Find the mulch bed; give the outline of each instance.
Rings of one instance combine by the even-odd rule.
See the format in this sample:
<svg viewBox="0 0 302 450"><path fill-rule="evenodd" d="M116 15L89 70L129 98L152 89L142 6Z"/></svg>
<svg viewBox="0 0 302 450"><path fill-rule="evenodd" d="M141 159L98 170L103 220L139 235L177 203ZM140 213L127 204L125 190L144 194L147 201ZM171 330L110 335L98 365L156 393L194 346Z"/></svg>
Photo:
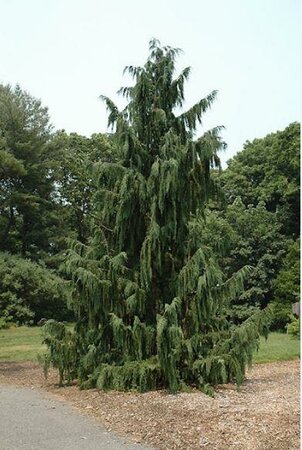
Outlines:
<svg viewBox="0 0 302 450"><path fill-rule="evenodd" d="M44 389L61 400L66 400L81 411L93 416L109 429L115 431L133 441L147 444L156 449L197 449L226 450L230 449L247 450L294 450L300 448L299 433L299 414L300 410L299 391L299 361L292 361L255 365L247 374L247 378L239 392L232 384L221 386L215 390L215 399L198 392L170 395L163 391L157 391L140 394L136 393L104 392L96 390L81 391L75 386L60 388L56 385L58 376L52 370L46 383L43 377L43 373L39 365L28 362L24 363L0 362L0 383Z"/></svg>

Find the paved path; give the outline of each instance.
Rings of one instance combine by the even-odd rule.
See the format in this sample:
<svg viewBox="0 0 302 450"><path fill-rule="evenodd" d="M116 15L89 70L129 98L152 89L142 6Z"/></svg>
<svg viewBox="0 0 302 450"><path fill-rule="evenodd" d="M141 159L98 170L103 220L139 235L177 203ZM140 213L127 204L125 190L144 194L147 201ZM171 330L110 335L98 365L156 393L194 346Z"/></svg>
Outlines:
<svg viewBox="0 0 302 450"><path fill-rule="evenodd" d="M7 450L97 450L142 450L147 448L140 445L127 443L121 438L107 430L92 419L84 415L67 405L38 391L25 388L17 388L13 386L0 386L0 450Z"/></svg>

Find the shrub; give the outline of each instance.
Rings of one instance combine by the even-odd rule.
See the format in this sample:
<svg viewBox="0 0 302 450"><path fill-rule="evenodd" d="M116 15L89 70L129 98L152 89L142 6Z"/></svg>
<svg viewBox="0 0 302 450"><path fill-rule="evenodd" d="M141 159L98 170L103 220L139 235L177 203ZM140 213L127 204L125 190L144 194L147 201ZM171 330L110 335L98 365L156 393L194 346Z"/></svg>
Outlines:
<svg viewBox="0 0 302 450"><path fill-rule="evenodd" d="M0 330L3 329L7 329L9 328L11 324L10 321L2 317L0 317Z"/></svg>
<svg viewBox="0 0 302 450"><path fill-rule="evenodd" d="M300 336L300 319L298 318L294 318L291 323L290 322L287 326L287 329L288 333L294 337L299 338Z"/></svg>
<svg viewBox="0 0 302 450"><path fill-rule="evenodd" d="M52 272L36 263L5 253L0 253L0 315L4 322L8 322L12 321L19 325L23 324L30 325L38 322L41 318L61 320L67 319L70 314L67 309L66 303L67 291L63 280L57 276Z"/></svg>

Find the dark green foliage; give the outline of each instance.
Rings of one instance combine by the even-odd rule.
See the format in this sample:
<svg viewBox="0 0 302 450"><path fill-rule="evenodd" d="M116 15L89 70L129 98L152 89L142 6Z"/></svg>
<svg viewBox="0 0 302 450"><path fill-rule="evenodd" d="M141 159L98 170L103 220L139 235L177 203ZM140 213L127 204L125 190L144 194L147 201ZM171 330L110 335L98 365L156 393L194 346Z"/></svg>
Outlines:
<svg viewBox="0 0 302 450"><path fill-rule="evenodd" d="M40 357L40 358L44 365L44 371L45 377L47 377L50 364L57 368L59 373L59 383L61 386L65 378L69 383L74 377L75 373L75 368L77 364L77 356L73 332L67 329L63 323L50 319L43 327L43 333L44 337L43 342L48 345L49 353Z"/></svg>
<svg viewBox="0 0 302 450"><path fill-rule="evenodd" d="M10 255L6 253L0 253L0 316L7 322L13 322L19 325L36 323L42 318L67 319L72 315L67 311L66 299L66 289L61 279L56 276L49 270L37 264L19 257Z"/></svg>
<svg viewBox="0 0 302 450"><path fill-rule="evenodd" d="M287 302L283 302L279 300L274 299L271 306L272 308L272 312L273 316L271 324L271 329L274 330L278 330L282 332L285 332L287 324L289 324L292 318L292 308L291 304Z"/></svg>
<svg viewBox="0 0 302 450"><path fill-rule="evenodd" d="M293 318L291 322L288 324L287 329L288 333L295 338L300 338L300 318Z"/></svg>
<svg viewBox="0 0 302 450"><path fill-rule="evenodd" d="M9 329L11 325L11 322L9 318L0 317L0 330L5 329Z"/></svg>
<svg viewBox="0 0 302 450"><path fill-rule="evenodd" d="M264 202L261 202L254 207L250 205L246 208L240 200L236 200L233 204L228 207L225 213L226 219L236 234L232 249L230 253L230 267L232 271L246 264L251 264L254 268L245 286L246 288L245 292L240 295L236 302L239 307L244 305L252 307L258 306L262 308L266 306L273 298L273 294L272 281L280 269L282 258L285 254L288 246L288 240L280 233L280 226L277 220L276 215L266 210Z"/></svg>
<svg viewBox="0 0 302 450"><path fill-rule="evenodd" d="M52 197L54 190L52 164L53 166L53 156L48 145L51 134L51 130L47 109L42 106L40 101L32 97L18 86L14 90L9 86L0 85L0 249L35 259L39 259L52 250L51 242L55 227L59 224Z"/></svg>
<svg viewBox="0 0 302 450"><path fill-rule="evenodd" d="M285 302L292 303L298 301L300 290L300 238L296 241L292 242L288 249L286 256L283 260L283 262L281 270L276 278L273 283L275 297Z"/></svg>
<svg viewBox="0 0 302 450"><path fill-rule="evenodd" d="M261 333L266 332L266 317L270 312L257 313L238 327L226 319L226 308L230 301L242 293L244 281L251 272L251 267L241 268L227 279L221 270L210 248L206 247L190 225L196 215L202 214L209 198L215 194L216 187L210 176L211 168L219 167L218 152L224 145L219 136L220 127L206 132L202 137L195 139L194 132L203 115L212 104L216 96L215 90L187 111L176 115L176 110L183 106L184 98L184 84L191 70L187 68L174 79L175 63L179 50L161 46L154 39L150 46L150 56L144 67L129 67L125 69L134 77L135 85L120 91L130 102L121 113L109 98L103 97L109 111L109 124L114 130L114 147L110 160L99 162L95 167L96 192L91 207L93 216L91 238L84 243L74 242L66 262L66 272L74 283L73 306L77 319L74 333L70 335L58 324L48 324L49 361L59 368L62 378L77 377L82 387L96 386L107 389L137 389L141 391L166 386L172 393L186 385L194 385L210 393L210 385L235 380L239 385L242 381L246 364L250 363Z"/></svg>
<svg viewBox="0 0 302 450"><path fill-rule="evenodd" d="M65 217L65 234L82 242L85 242L89 233L89 227L91 208L91 199L95 191L95 186L92 175L92 170L93 166L96 162L110 160L111 150L111 146L110 139L103 135L99 134L95 134L88 138L75 133L67 134L61 130L53 136L51 142L52 151L56 156L55 162L56 194L55 200L57 205L61 212Z"/></svg>
<svg viewBox="0 0 302 450"><path fill-rule="evenodd" d="M285 130L270 134L262 139L256 139L245 144L244 149L228 162L229 167L220 174L215 173L215 178L223 190L228 204L227 208L217 202L210 205L214 209L208 215L204 233L206 243L212 247L219 260L221 266L228 274L245 264L250 264L255 268L245 284L246 290L232 302L230 313L232 320L240 322L246 317L254 312L255 308L262 307L272 302L273 320L272 325L274 329L284 329L291 316L291 305L299 291L300 280L299 269L299 249L295 241L299 237L300 191L300 124L292 123ZM296 244L296 249L294 257L292 249ZM286 258L291 258L284 267ZM216 238L211 239L212 233ZM223 246L225 251L221 252Z"/></svg>
<svg viewBox="0 0 302 450"><path fill-rule="evenodd" d="M136 361L127 362L122 366L103 364L99 367L97 372L98 374L96 385L99 389L114 389L123 391L129 389L129 385L133 389L143 392L156 389L161 378L160 369L159 365L151 359L152 360L146 360L142 362Z"/></svg>
<svg viewBox="0 0 302 450"><path fill-rule="evenodd" d="M286 257L281 261L282 265L281 269L277 276L272 283L274 296L274 300L272 305L273 309L274 317L272 324L272 329L281 329L285 330L286 325L289 323L292 317L292 304L300 300L300 239L290 244Z"/></svg>
<svg viewBox="0 0 302 450"><path fill-rule="evenodd" d="M222 210L206 211L205 217L200 217L192 223L195 234L202 235L203 244L211 247L226 275L230 277L233 272L246 265L251 265L253 268L244 284L246 290L232 300L228 312L230 319L236 323L241 323L259 309L263 309L274 297L273 281L282 265L282 259L285 255L289 244L289 239L282 235L280 231L281 227L275 214L267 211L263 201L255 206L250 205L246 207L238 197L233 203Z"/></svg>
<svg viewBox="0 0 302 450"><path fill-rule="evenodd" d="M270 134L262 139L256 139L245 144L244 149L228 162L228 167L224 172L221 179L228 202L232 203L238 195L247 207L250 203L255 206L260 201L264 201L268 210L276 213L283 232L286 236L297 238L300 233L300 130L300 124L296 122L289 125L285 130Z"/></svg>

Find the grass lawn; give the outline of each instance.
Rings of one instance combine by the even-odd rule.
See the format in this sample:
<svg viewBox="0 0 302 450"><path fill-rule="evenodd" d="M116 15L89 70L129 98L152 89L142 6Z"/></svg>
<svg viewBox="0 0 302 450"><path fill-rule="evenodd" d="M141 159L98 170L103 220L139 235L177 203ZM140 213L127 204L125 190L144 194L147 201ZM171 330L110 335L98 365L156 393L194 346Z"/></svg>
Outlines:
<svg viewBox="0 0 302 450"><path fill-rule="evenodd" d="M42 332L41 327L29 327L23 326L21 327L0 330L0 361L37 361L37 357L38 353L42 353L47 347L41 344L42 338Z"/></svg>
<svg viewBox="0 0 302 450"><path fill-rule="evenodd" d="M42 331L40 327L21 327L5 330L0 330L0 361L37 361L37 355L43 353L46 347L41 344L42 339L41 334ZM267 341L262 337L259 350L254 357L254 363L262 363L294 359L299 358L300 352L300 345L299 340L293 339L290 335L278 333L271 333Z"/></svg>
<svg viewBox="0 0 302 450"><path fill-rule="evenodd" d="M280 333L273 332L269 334L267 341L261 337L260 347L258 352L255 353L254 358L254 363L265 363L269 362L290 360L299 358L300 354L300 342L297 338L292 338L291 335Z"/></svg>

